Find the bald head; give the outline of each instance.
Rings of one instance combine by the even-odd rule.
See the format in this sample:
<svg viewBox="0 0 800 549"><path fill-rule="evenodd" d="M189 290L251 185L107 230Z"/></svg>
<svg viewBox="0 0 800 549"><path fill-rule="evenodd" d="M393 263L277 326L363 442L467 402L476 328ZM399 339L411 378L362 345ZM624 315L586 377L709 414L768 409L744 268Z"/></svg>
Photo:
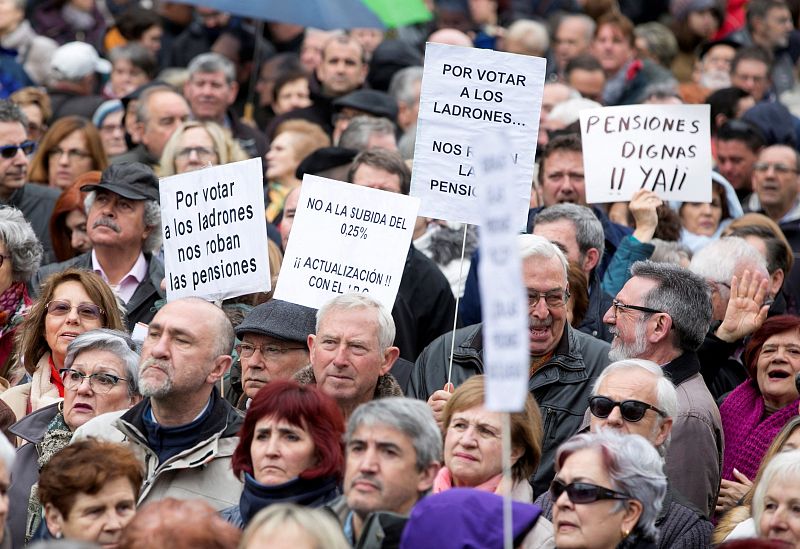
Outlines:
<svg viewBox="0 0 800 549"><path fill-rule="evenodd" d="M458 30L450 28L445 28L436 31L429 36L428 41L430 42L449 45L469 47L473 46L472 40L464 33Z"/></svg>

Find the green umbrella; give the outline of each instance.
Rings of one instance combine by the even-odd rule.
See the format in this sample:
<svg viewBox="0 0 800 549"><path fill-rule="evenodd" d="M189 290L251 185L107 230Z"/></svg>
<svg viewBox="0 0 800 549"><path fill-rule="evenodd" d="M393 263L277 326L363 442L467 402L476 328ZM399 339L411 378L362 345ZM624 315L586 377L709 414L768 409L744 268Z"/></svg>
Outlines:
<svg viewBox="0 0 800 549"><path fill-rule="evenodd" d="M429 21L434 17L426 6L423 0L362 0L383 22L389 28L393 28Z"/></svg>

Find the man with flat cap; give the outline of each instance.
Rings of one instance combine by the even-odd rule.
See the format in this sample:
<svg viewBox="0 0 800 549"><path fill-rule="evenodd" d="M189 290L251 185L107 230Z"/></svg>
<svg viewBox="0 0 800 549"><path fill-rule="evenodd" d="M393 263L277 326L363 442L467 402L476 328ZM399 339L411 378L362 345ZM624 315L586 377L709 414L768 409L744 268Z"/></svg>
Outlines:
<svg viewBox="0 0 800 549"><path fill-rule="evenodd" d="M332 121L334 128L332 137L334 143L338 143L342 134L354 117L361 116L366 116L378 118L386 118L396 125L398 112L398 103L387 93L375 90L365 89L359 89L336 99L332 103L334 112Z"/></svg>
<svg viewBox="0 0 800 549"><path fill-rule="evenodd" d="M31 290L38 295L41 283L51 274L73 267L91 270L101 276L125 305L128 327L131 331L137 322L149 323L154 315L153 307L156 301L165 297L159 285L164 277L164 266L153 254L159 250L161 243L161 221L159 203L158 179L150 166L137 162L113 164L103 171L99 184L84 185L81 190L88 193L85 200L87 211L87 234L93 246L92 251L63 262L43 266L31 280Z"/></svg>
<svg viewBox="0 0 800 549"><path fill-rule="evenodd" d="M237 404L238 408L245 409L248 401L253 398L262 387L271 381L291 379L294 374L309 363L309 354L307 344L309 334L315 333L315 309L276 299L272 299L251 310L235 330L237 338L242 341L236 348L240 359L242 395Z"/></svg>

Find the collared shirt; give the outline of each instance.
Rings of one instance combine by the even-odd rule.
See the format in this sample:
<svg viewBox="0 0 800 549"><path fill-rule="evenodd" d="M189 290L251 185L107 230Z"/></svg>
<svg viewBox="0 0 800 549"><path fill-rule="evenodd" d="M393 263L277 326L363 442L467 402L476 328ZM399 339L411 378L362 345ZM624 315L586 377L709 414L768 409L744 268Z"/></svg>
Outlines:
<svg viewBox="0 0 800 549"><path fill-rule="evenodd" d="M145 279L148 273L148 266L147 261L144 255L141 251L136 261L130 271L115 285L110 284L109 280L97 258L95 250L92 250L92 265L94 272L98 274L104 281L108 283L112 290L126 305L130 300L141 282Z"/></svg>

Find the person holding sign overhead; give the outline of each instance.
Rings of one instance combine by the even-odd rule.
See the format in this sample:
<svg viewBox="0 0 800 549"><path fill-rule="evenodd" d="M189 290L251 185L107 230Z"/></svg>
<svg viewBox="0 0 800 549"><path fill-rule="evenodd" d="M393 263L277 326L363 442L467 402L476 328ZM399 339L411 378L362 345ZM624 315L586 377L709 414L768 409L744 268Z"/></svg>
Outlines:
<svg viewBox="0 0 800 549"><path fill-rule="evenodd" d="M87 234L92 243L93 250L68 260L41 267L31 280L32 292L38 293L41 282L49 275L72 267L94 271L106 281L126 307L128 329L132 330L137 322L147 323L154 315L154 303L165 296L160 284L165 277L163 263L153 255L161 246L161 220L159 202L158 179L150 167L140 162L114 164L104 170L98 184L82 186L81 190L89 193L84 201L88 209Z"/></svg>

